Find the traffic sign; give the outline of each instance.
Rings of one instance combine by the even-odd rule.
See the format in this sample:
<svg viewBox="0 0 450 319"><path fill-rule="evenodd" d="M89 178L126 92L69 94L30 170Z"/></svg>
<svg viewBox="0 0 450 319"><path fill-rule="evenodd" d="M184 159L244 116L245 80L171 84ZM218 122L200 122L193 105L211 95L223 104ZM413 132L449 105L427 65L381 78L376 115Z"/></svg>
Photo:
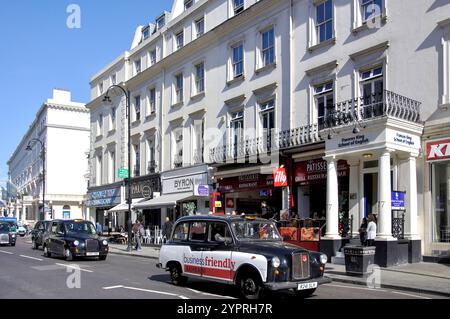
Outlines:
<svg viewBox="0 0 450 319"><path fill-rule="evenodd" d="M129 173L128 169L124 169L122 168L118 170L118 177L122 179L129 178Z"/></svg>

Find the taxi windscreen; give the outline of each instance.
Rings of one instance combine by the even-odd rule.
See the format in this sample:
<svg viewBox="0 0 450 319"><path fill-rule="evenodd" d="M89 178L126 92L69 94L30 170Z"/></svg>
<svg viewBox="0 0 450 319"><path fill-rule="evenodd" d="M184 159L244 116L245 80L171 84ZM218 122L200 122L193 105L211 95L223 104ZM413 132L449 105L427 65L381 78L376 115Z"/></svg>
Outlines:
<svg viewBox="0 0 450 319"><path fill-rule="evenodd" d="M79 233L87 234L92 235L96 235L96 230L93 224L89 222L67 222L63 225L65 225L66 232Z"/></svg>
<svg viewBox="0 0 450 319"><path fill-rule="evenodd" d="M282 239L277 229L275 224L271 222L259 221L253 221L243 220L243 221L232 222L232 228L234 233L238 240L252 240L277 241L281 241Z"/></svg>
<svg viewBox="0 0 450 319"><path fill-rule="evenodd" d="M0 223L0 231L1 233L5 233L10 231L10 227L8 223Z"/></svg>

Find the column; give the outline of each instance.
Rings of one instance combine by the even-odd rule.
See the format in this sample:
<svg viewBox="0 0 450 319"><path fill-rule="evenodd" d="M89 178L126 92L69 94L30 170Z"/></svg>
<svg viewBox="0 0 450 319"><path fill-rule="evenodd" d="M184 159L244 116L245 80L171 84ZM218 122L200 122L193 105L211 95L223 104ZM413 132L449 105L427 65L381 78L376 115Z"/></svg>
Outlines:
<svg viewBox="0 0 450 319"><path fill-rule="evenodd" d="M335 157L326 158L328 163L327 170L327 215L326 234L325 239L340 239L338 224L339 215L338 214L338 189L337 166L337 161Z"/></svg>
<svg viewBox="0 0 450 319"><path fill-rule="evenodd" d="M405 205L406 210L405 215L405 238L412 240L419 240L420 238L418 231L418 222L417 185L416 157L411 154L407 160L406 165L407 174L406 178L407 178Z"/></svg>
<svg viewBox="0 0 450 319"><path fill-rule="evenodd" d="M362 219L359 200L362 196L359 194L360 190L359 184L360 174L360 163L359 158L355 160L349 160L347 161L350 167L349 186L349 217L353 217L353 223L352 234L354 238L359 238L359 227Z"/></svg>
<svg viewBox="0 0 450 319"><path fill-rule="evenodd" d="M377 240L395 240L392 236L392 226L391 203L391 175L390 152L389 150L384 150L379 160L379 172L378 176L379 190L378 199L379 211L377 229Z"/></svg>

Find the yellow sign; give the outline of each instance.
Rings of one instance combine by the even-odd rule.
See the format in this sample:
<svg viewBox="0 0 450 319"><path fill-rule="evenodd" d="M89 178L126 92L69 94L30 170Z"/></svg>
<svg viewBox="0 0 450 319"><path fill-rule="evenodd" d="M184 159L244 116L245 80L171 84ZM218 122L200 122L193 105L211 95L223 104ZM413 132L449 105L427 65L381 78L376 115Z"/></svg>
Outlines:
<svg viewBox="0 0 450 319"><path fill-rule="evenodd" d="M217 208L221 208L222 206L222 202L220 201L215 201L215 207Z"/></svg>

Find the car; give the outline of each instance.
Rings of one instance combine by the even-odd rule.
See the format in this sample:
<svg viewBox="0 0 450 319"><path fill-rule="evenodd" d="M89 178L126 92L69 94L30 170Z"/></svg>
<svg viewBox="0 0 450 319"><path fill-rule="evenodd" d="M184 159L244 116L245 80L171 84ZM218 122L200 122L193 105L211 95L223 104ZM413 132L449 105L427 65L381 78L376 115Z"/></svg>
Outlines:
<svg viewBox="0 0 450 319"><path fill-rule="evenodd" d="M0 245L6 245L15 246L16 244L16 234L12 231L11 227L12 228L10 224L6 222L0 222Z"/></svg>
<svg viewBox="0 0 450 319"><path fill-rule="evenodd" d="M52 222L50 221L38 221L35 225L34 229L31 231L32 247L34 249L39 249L40 246L42 246L48 233L48 229Z"/></svg>
<svg viewBox="0 0 450 319"><path fill-rule="evenodd" d="M91 222L82 220L53 220L49 226L48 234L43 244L44 254L47 257L57 256L66 258L66 260L71 261L77 258L91 257L95 257L101 260L106 260L108 254L109 248L108 240L104 237L100 237L96 232L95 226Z"/></svg>
<svg viewBox="0 0 450 319"><path fill-rule="evenodd" d="M197 278L205 280L236 285L245 299L261 299L267 291L293 290L299 297L306 297L312 295L319 285L331 282L331 279L324 277L325 266L327 262L327 255L317 252L311 252L297 246L284 242L277 229L276 224L272 221L248 215L242 216L197 216L181 217L174 226L170 240L161 247L158 267L170 272L171 282L176 285L184 285L188 278Z"/></svg>
<svg viewBox="0 0 450 319"><path fill-rule="evenodd" d="M27 228L26 230L25 226L21 225L22 226L18 226L17 231L17 235L19 235L21 237L25 237L27 233Z"/></svg>

